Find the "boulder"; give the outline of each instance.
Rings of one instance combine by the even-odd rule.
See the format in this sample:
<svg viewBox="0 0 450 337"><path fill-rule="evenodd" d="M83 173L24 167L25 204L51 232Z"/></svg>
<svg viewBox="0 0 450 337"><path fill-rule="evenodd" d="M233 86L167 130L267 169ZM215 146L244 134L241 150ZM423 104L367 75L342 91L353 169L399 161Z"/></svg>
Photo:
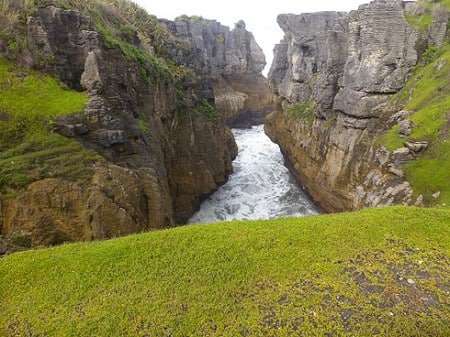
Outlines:
<svg viewBox="0 0 450 337"><path fill-rule="evenodd" d="M406 119L398 122L398 132L399 136L403 137L407 137L411 135L414 124L411 120L407 119Z"/></svg>
<svg viewBox="0 0 450 337"><path fill-rule="evenodd" d="M429 144L428 142L424 141L418 141L416 142L405 142L405 146L410 150L416 153L419 153L424 151L428 148Z"/></svg>
<svg viewBox="0 0 450 337"><path fill-rule="evenodd" d="M392 154L394 166L397 168L401 167L408 162L414 159L414 157L409 148L406 147L400 148L393 151L393 156Z"/></svg>
<svg viewBox="0 0 450 337"><path fill-rule="evenodd" d="M413 112L408 110L402 110L395 113L389 117L388 124L390 126L392 126L399 123L399 122L404 120L408 117L413 114Z"/></svg>

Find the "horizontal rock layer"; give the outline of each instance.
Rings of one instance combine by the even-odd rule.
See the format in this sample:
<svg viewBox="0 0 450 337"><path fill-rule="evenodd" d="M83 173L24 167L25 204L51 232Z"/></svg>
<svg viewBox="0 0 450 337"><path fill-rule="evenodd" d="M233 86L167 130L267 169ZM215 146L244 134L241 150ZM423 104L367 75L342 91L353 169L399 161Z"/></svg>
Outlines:
<svg viewBox="0 0 450 337"><path fill-rule="evenodd" d="M277 98L276 110L267 118L266 131L273 140L278 143L295 173L317 203L326 211L332 212L357 209L370 206L414 203L411 188L403 176L401 169L401 161L387 151L373 147L376 137L390 126L387 119L397 111L392 111L388 103L390 97L403 87L427 44L443 42L442 22L448 22L448 16L441 11L435 13L435 19L428 36L411 27L404 16L421 6L397 0L375 0L350 13L326 12L296 15L279 15L278 21L285 34L283 41L275 47L275 58L269 74L269 83Z"/></svg>
<svg viewBox="0 0 450 337"><path fill-rule="evenodd" d="M174 22L163 21L174 35L185 41L192 41L193 49L187 54L182 51L174 52L173 57L183 64L197 64L197 71L202 77L211 79L217 110L229 126L242 127L262 123L266 115L273 110L273 97L266 78L261 73L266 64L265 57L262 50L256 42L252 33L248 32L243 21L239 21L232 30L216 21L199 18L179 17Z"/></svg>
<svg viewBox="0 0 450 337"><path fill-rule="evenodd" d="M88 91L89 99L83 115L61 117L54 121L55 130L64 136L74 138L86 147L99 153L106 160L95 165L92 180L87 184L56 178L51 178L35 181L15 199L0 197L0 237L25 237L33 246L57 244L68 241L100 239L183 224L199 206L200 201L225 182L232 169L231 161L237 154L237 148L231 131L212 109L214 105L227 122L246 124L256 118L255 112L267 112L273 100L267 81L260 73L265 63L264 56L252 36L241 21L232 31L213 21L196 22L189 19L160 23L155 27L164 39L156 44L155 32L130 29L120 43L109 41L104 27L80 10L66 10L50 5L39 9L28 21L25 27L29 44L34 58L29 64L39 64L40 68L55 75L71 89ZM119 24L131 24L118 12L107 13ZM134 56L127 55L128 50L133 50ZM177 68L170 74L172 65Z"/></svg>

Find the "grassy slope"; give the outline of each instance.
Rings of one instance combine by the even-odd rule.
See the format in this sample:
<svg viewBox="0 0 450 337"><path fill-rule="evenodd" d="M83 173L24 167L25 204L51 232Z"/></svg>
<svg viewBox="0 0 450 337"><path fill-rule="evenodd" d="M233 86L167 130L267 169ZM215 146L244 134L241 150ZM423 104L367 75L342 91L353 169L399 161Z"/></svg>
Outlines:
<svg viewBox="0 0 450 337"><path fill-rule="evenodd" d="M60 116L83 111L87 98L86 94L64 89L60 85L55 79L37 72L20 69L14 64L0 57L0 193L12 193L25 187L32 181L48 177L59 177L81 181L88 180L91 175L92 162L101 160L100 156L83 148L80 144L73 140L52 132L52 120Z"/></svg>
<svg viewBox="0 0 450 337"><path fill-rule="evenodd" d="M404 141L418 141L424 140L430 142L430 148L420 158L405 165L404 169L407 179L411 183L416 194L424 196L424 200L428 205L439 204L443 206L450 206L450 126L448 122L450 118L450 43L438 49L432 48L425 53L423 62L427 65L419 64L416 68L414 74L407 84L399 93L394 96L393 103L400 109L404 108L415 113L409 118L414 122L413 133L408 137L399 137L397 125L381 136L378 143L385 146L390 151L404 146ZM440 197L434 201L432 194L441 191ZM438 65L442 66L439 71Z"/></svg>
<svg viewBox="0 0 450 337"><path fill-rule="evenodd" d="M17 253L0 260L0 336L298 336L351 336L450 336L449 276L450 272L450 211L443 209L420 209L398 207L366 210L357 213L268 221L226 223L203 226L192 226L128 237L105 242L72 244L49 249Z"/></svg>

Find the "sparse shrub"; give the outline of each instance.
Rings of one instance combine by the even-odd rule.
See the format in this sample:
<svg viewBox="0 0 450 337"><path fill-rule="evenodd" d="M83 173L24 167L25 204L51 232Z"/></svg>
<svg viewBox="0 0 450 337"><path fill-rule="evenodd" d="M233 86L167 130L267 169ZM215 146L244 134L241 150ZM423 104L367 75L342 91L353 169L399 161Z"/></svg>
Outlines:
<svg viewBox="0 0 450 337"><path fill-rule="evenodd" d="M15 234L10 237L10 240L12 245L24 248L31 248L32 246L32 241L30 236L25 234Z"/></svg>
<svg viewBox="0 0 450 337"><path fill-rule="evenodd" d="M293 104L287 108L287 115L293 118L304 119L310 121L314 120L314 112L316 108L316 103L312 101L305 101L307 102Z"/></svg>
<svg viewBox="0 0 450 337"><path fill-rule="evenodd" d="M202 99L202 100L198 108L198 110L201 114L205 116L212 121L217 122L220 120L220 119L215 109L206 99Z"/></svg>

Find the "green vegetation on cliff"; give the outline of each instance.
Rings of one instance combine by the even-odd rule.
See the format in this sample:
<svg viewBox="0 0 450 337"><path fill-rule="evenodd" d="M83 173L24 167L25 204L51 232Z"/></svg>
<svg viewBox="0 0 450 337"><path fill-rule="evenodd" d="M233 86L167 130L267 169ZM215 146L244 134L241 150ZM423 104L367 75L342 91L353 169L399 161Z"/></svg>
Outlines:
<svg viewBox="0 0 450 337"><path fill-rule="evenodd" d="M57 134L52 131L53 118L83 111L87 98L86 94L77 92L62 88L56 79L38 72L21 69L14 64L0 57L0 193L10 193L25 187L34 180L50 177L58 177L81 181L90 179L92 163L102 158L98 155L85 149L76 141Z"/></svg>
<svg viewBox="0 0 450 337"><path fill-rule="evenodd" d="M450 167L450 98L448 94L450 90L450 43L438 48L432 46L424 54L421 61L416 67L414 74L403 89L393 97L392 101L395 107L408 110L413 113L409 118L413 123L412 134L407 137L399 136L397 125L380 137L378 144L384 145L387 149L391 151L404 146L405 141L427 141L430 145L429 149L417 159L405 165L403 169L416 194L424 196L424 201L427 205L438 204L442 206L450 206L450 181L449 177ZM440 196L436 200L431 196L440 191Z"/></svg>
<svg viewBox="0 0 450 337"><path fill-rule="evenodd" d="M437 0L433 1L425 0L416 0L423 8L423 12L417 15L410 13L406 14L405 16L409 24L414 27L427 34L430 28L433 23L433 10L435 10L437 6L443 6L445 9L450 10L450 0Z"/></svg>
<svg viewBox="0 0 450 337"><path fill-rule="evenodd" d="M182 94L177 96L177 105L180 115L195 113L202 114L211 119L217 120L215 109L201 100L195 105L188 106L183 90L200 80L192 70L182 65L176 65L170 58L166 49L175 44L188 48L176 40L158 20L136 4L127 0L58 0L54 1L42 0L19 1L0 1L0 50L7 60L0 55L0 124L1 128L0 141L0 193L14 195L33 181L49 177L57 177L86 183L91 176L92 163L102 158L98 155L87 150L77 142L52 132L52 121L58 117L75 113L82 113L88 98L86 94L64 89L57 80L38 72L20 68L17 64L22 63L44 71L51 71L57 57L51 53L33 47L27 39L25 22L30 15L37 15L38 9L49 5L53 5L63 9L76 9L89 16L102 38L103 45L106 50L119 50L127 62L139 64L141 78L150 86L174 84ZM148 124L144 115L137 119L138 125L144 132L148 131Z"/></svg>
<svg viewBox="0 0 450 337"><path fill-rule="evenodd" d="M0 335L7 336L314 336L448 336L450 332L450 304L448 294L448 276L450 272L450 211L443 209L425 209L397 207L365 210L360 212L302 218L192 226L134 236L103 242L73 244L47 249L14 254L0 260Z"/></svg>
<svg viewBox="0 0 450 337"><path fill-rule="evenodd" d="M306 102L293 104L288 107L287 109L287 113L291 118L302 119L312 122L314 119L314 112L317 107L316 103L312 101L308 101Z"/></svg>

